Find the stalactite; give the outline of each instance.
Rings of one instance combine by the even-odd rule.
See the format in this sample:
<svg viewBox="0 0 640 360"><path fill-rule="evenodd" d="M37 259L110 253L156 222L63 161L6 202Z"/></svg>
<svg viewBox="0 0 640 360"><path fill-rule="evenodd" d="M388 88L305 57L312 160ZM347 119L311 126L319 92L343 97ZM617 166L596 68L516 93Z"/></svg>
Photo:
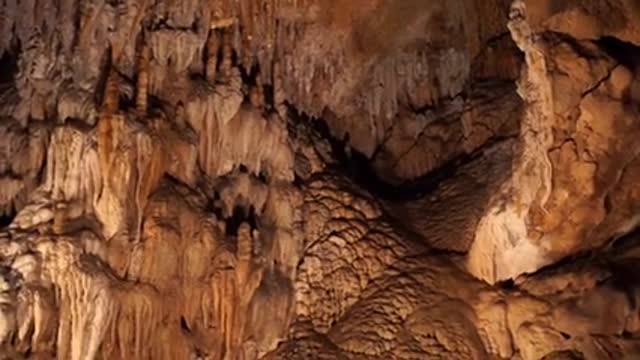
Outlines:
<svg viewBox="0 0 640 360"><path fill-rule="evenodd" d="M98 142L98 151L102 171L106 171L109 167L111 156L114 150L112 121L111 117L119 110L119 104L120 100L119 89L117 81L117 75L113 66L115 58L112 51L111 66L108 76L104 93L104 98L101 112L99 117L97 130Z"/></svg>
<svg viewBox="0 0 640 360"><path fill-rule="evenodd" d="M105 349L104 353L114 358L122 358L151 359L158 350L154 345L163 339L154 337L161 325L163 318L163 305L159 299L160 295L148 286L138 286L134 287L130 284L122 284L115 292L116 305L113 318L110 324L108 333L109 339L108 343L117 346L110 349Z"/></svg>
<svg viewBox="0 0 640 360"><path fill-rule="evenodd" d="M232 67L233 45L233 36L232 32L227 29L223 32L222 39L222 49L221 53L222 59L220 65L220 70L224 77L228 78L231 74ZM236 24L233 28L237 28Z"/></svg>
<svg viewBox="0 0 640 360"><path fill-rule="evenodd" d="M92 268L96 265L87 260L81 258L77 247L67 240L59 239L56 243L45 241L38 244L38 250L44 258L43 270L45 275L55 286L61 315L66 315L61 321L58 328L57 349L57 358L81 359L87 356L94 357L97 353L113 313L113 301L109 286L109 280L104 275Z"/></svg>
<svg viewBox="0 0 640 360"><path fill-rule="evenodd" d="M207 54L206 73L206 77L209 82L214 83L216 79L217 68L218 64L218 55L220 44L217 31L215 30L211 30L207 44Z"/></svg>
<svg viewBox="0 0 640 360"><path fill-rule="evenodd" d="M136 105L136 110L139 116L143 116L146 115L148 107L148 87L149 79L150 59L151 51L149 46L145 43L143 44L139 60L139 69L137 82Z"/></svg>

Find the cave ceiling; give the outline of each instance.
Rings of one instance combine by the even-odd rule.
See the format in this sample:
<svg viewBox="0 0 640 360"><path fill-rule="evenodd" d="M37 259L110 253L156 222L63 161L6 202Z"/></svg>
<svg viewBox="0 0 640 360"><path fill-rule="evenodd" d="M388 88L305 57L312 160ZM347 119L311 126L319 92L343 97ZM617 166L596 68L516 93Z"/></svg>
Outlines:
<svg viewBox="0 0 640 360"><path fill-rule="evenodd" d="M640 0L5 0L0 2L0 359L245 359L640 359L640 130Z"/></svg>

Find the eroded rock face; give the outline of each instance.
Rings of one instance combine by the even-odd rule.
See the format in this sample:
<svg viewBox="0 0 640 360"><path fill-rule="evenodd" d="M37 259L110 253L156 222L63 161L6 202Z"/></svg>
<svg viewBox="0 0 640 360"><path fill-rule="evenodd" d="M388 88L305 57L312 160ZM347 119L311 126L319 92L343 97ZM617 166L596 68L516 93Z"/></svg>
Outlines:
<svg viewBox="0 0 640 360"><path fill-rule="evenodd" d="M6 1L0 4L0 337L2 358L113 359L574 359L630 359L640 356L639 259L636 228L639 222L640 134L639 30L634 19L640 8L634 1L438 1L254 0L85 2L71 1Z"/></svg>
<svg viewBox="0 0 640 360"><path fill-rule="evenodd" d="M619 213L628 206L637 207L638 197L631 194L623 201L625 205L611 203L611 196L621 184L625 173L634 167L638 153L634 138L639 130L635 76L636 64L630 58L637 48L613 39L603 39L598 42L569 39L553 33L537 34L528 22L524 2L514 3L509 25L514 41L524 52L527 65L519 81L519 92L528 106L521 123L519 156L514 160L511 180L504 184L501 193L510 199L490 209L478 226L474 246L470 251L469 268L477 276L491 282L512 278L522 273L534 271L570 254L600 246L635 227L637 221L633 215L622 222Z"/></svg>

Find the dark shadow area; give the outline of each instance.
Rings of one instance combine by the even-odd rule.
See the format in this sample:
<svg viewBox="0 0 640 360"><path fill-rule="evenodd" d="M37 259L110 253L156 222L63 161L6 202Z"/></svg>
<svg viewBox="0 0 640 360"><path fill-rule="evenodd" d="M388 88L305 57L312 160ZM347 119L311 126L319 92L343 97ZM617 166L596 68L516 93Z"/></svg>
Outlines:
<svg viewBox="0 0 640 360"><path fill-rule="evenodd" d="M346 176L359 186L381 200L405 201L418 199L436 190L443 181L453 177L461 167L474 161L483 156L484 150L501 142L509 139L512 137L495 137L473 152L456 157L444 163L438 168L412 181L406 181L397 185L386 182L378 176L369 159L363 154L352 148L347 151L348 137L341 140L332 135L327 123L321 119L315 119L300 113L293 107L289 105L290 118L294 121L298 121L308 124L323 138L330 143L333 156L338 164L328 169Z"/></svg>
<svg viewBox="0 0 640 360"><path fill-rule="evenodd" d="M18 67L17 62L18 58L17 54L9 52L5 52L0 59L0 87L3 84L12 83L14 80L14 78L18 71Z"/></svg>
<svg viewBox="0 0 640 360"><path fill-rule="evenodd" d="M514 290L516 288L515 283L513 279L510 279L496 283L496 286L501 289L505 290L510 291Z"/></svg>
<svg viewBox="0 0 640 360"><path fill-rule="evenodd" d="M243 222L247 222L252 230L257 228L257 219L254 207L250 205L249 209L239 206L235 206L233 210L232 216L226 220L226 236L237 236L239 227Z"/></svg>
<svg viewBox="0 0 640 360"><path fill-rule="evenodd" d="M619 63L631 69L634 69L640 65L640 47L628 42L623 41L614 37L605 36L596 41L596 44L604 51L612 57Z"/></svg>
<svg viewBox="0 0 640 360"><path fill-rule="evenodd" d="M14 219L17 214L17 212L12 205L10 212L0 215L0 229L4 228L10 225Z"/></svg>
<svg viewBox="0 0 640 360"><path fill-rule="evenodd" d="M541 276L550 275L557 272L565 271L572 268L575 269L583 268L587 266L602 267L611 270L613 276L611 281L611 285L625 291L640 286L640 274L636 270L640 264L640 257L634 257L633 252L634 249L640 248L640 228L636 228L635 230L617 239L613 239L605 245L592 249L582 251L560 259L552 264L546 266L527 276Z"/></svg>
<svg viewBox="0 0 640 360"><path fill-rule="evenodd" d="M180 325L182 330L187 333L191 333L191 329L188 324L184 316L181 316L180 319Z"/></svg>
<svg viewBox="0 0 640 360"><path fill-rule="evenodd" d="M624 253L627 248L640 246L640 226L632 231L625 235L613 240L610 246L614 252L619 252Z"/></svg>

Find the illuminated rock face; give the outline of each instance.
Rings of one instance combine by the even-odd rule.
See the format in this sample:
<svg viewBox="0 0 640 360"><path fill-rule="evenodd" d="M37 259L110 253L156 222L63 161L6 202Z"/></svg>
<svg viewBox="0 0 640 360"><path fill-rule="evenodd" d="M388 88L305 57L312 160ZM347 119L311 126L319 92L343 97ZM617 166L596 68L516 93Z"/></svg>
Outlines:
<svg viewBox="0 0 640 360"><path fill-rule="evenodd" d="M640 356L639 257L636 228L640 220L640 75L639 4L631 0L587 1L458 0L452 1L333 0L43 1L0 2L0 354L7 359L406 359L632 359Z"/></svg>

